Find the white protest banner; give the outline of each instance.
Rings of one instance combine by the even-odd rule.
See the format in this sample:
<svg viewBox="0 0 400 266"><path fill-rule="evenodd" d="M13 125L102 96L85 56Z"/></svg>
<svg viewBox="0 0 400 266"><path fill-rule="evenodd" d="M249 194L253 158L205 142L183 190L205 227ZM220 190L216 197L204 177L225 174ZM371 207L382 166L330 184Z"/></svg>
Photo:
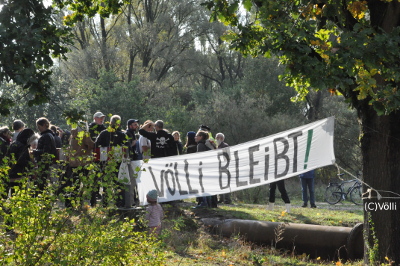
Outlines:
<svg viewBox="0 0 400 266"><path fill-rule="evenodd" d="M159 202L164 202L195 197L221 194L245 189L267 184L279 180L295 176L313 169L333 164L335 160L333 144L334 132L334 117L321 120L276 134L223 149L219 149L183 155L152 159L142 165L143 171L138 179L138 191L141 204L147 204L146 197L147 192L153 189L158 190Z"/></svg>

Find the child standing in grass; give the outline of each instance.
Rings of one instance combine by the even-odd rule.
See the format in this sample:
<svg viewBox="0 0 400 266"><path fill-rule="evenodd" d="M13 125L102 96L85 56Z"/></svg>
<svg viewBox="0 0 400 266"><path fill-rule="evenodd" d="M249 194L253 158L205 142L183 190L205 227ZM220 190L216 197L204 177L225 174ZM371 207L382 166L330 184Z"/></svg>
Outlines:
<svg viewBox="0 0 400 266"><path fill-rule="evenodd" d="M149 233L151 234L160 235L161 231L161 221L164 215L162 207L157 201L158 197L157 190L152 190L147 193L146 197L149 204L146 210L146 220L148 221Z"/></svg>

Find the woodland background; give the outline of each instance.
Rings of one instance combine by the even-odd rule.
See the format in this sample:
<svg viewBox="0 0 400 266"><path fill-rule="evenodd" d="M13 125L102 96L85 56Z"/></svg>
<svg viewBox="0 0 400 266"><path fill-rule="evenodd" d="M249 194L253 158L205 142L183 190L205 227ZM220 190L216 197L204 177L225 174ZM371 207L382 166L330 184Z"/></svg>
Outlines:
<svg viewBox="0 0 400 266"><path fill-rule="evenodd" d="M29 107L27 103L31 96L19 86L11 82L0 82L0 93L9 97L18 104L10 109L10 115L0 117L0 125L11 126L14 119L22 119L30 128L35 128L35 119L45 116L54 124L65 130L70 130L66 118L73 112L78 112L91 122L93 113L99 111L108 114L119 114L124 122L131 118L142 121L164 119L168 130L181 132L183 143L187 131L196 131L201 123L211 127L213 134L224 132L228 144L233 145L265 136L330 116L336 116L335 135L335 151L338 164L353 173L360 170L359 127L356 114L340 96L332 97L328 91L311 92L303 102L296 102L296 92L279 79L284 70L275 57L248 57L231 50L220 38L225 32L232 29L217 22L209 23L210 13L196 1L177 1L144 0L146 1L133 1L123 7L123 12L105 18L99 16L84 19L73 27L73 41L70 45L67 60L55 59L48 103ZM326 178L335 174L336 168L332 166L322 170L321 178ZM53 18L61 24L66 13L59 13Z"/></svg>

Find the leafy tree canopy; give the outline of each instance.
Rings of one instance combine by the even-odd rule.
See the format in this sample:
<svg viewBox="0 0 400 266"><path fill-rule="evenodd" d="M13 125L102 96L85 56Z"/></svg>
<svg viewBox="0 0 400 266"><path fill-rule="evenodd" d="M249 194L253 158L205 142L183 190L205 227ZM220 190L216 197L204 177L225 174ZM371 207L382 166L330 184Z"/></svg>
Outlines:
<svg viewBox="0 0 400 266"><path fill-rule="evenodd" d="M68 44L72 43L71 27L75 23L82 20L85 15L91 17L97 14L106 17L119 11L124 1L113 0L95 1L54 0L54 6L45 6L43 0L2 0L0 12L0 82L9 82L21 86L27 97L29 106L49 102L49 89L52 84L50 78L52 72L51 68L54 64L53 58L59 58L66 59L65 55L68 51ZM0 91L0 115L6 115L10 114L10 108L16 104L12 99ZM73 12L64 17L64 26L56 22L55 14L64 7Z"/></svg>
<svg viewBox="0 0 400 266"><path fill-rule="evenodd" d="M51 84L50 82L51 68L54 64L52 57L63 57L68 50L65 45L69 42L69 29L55 24L52 16L54 13L52 8L44 6L42 1L34 0L10 0L8 1L3 1L3 5L0 11L0 82L10 82L22 86L25 92L31 96L27 105L39 104L48 101L48 90ZM15 104L7 95L0 93L0 114L4 115L9 113L9 108Z"/></svg>
<svg viewBox="0 0 400 266"><path fill-rule="evenodd" d="M72 13L64 17L64 21L66 24L71 26L78 22L83 20L85 16L92 17L98 14L103 17L109 17L110 14L116 14L120 12L121 8L125 3L129 3L131 1L121 0L78 0L80 1L72 0L54 0L54 5L61 9L66 8L72 12Z"/></svg>
<svg viewBox="0 0 400 266"><path fill-rule="evenodd" d="M212 10L211 20L219 20L228 25L236 26L239 31L231 31L224 36L225 40L231 42L231 47L247 55L263 55L268 56L272 53L279 55L280 59L287 67L287 71L285 75L286 82L297 90L299 99L303 99L311 87L315 89L328 89L333 93L341 93L358 109L362 103L372 105L379 115L387 114L400 108L400 93L398 89L398 84L400 80L400 63L398 59L400 52L400 31L394 10L397 10L399 3L395 1L354 1L324 0L279 0L275 1L251 0L233 1L219 0L205 2L205 6ZM240 15L243 10L240 6L249 11L254 11L249 19L243 19Z"/></svg>

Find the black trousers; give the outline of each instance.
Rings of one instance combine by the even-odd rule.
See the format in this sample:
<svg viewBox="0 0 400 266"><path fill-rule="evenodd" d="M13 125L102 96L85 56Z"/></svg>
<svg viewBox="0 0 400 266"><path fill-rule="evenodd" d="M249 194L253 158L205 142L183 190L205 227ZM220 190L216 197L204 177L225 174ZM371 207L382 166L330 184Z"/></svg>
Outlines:
<svg viewBox="0 0 400 266"><path fill-rule="evenodd" d="M287 204L291 203L290 202L285 186L284 180L282 180L272 183L270 183L269 194L269 202L274 203L275 201L276 188L278 187L278 189L281 195L282 200Z"/></svg>

